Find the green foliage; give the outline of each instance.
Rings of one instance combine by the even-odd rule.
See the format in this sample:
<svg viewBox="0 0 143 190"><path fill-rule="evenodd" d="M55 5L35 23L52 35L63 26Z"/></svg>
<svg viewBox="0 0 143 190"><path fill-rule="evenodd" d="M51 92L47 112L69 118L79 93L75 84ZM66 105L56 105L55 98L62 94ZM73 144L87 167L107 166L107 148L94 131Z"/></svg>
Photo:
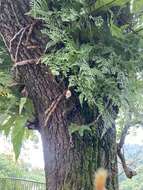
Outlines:
<svg viewBox="0 0 143 190"><path fill-rule="evenodd" d="M91 130L87 124L87 126L85 125L79 126L75 124L71 124L69 127L69 131L70 135L71 135L76 132L78 132L79 133L82 138L84 134L84 131L91 131Z"/></svg>
<svg viewBox="0 0 143 190"><path fill-rule="evenodd" d="M19 112L20 116L24 108L25 103L26 104L27 99L28 98L24 97L20 99Z"/></svg>
<svg viewBox="0 0 143 190"><path fill-rule="evenodd" d="M15 154L15 158L17 159L20 153L22 142L25 138L28 138L31 133L25 128L24 127L28 119L33 117L33 106L30 100L26 98L20 96L18 90L14 90L10 88L10 84L12 83L11 72L11 62L10 58L5 49L5 47L1 40L0 42L0 131L4 133L6 136L11 135L11 136L13 147Z"/></svg>
<svg viewBox="0 0 143 190"><path fill-rule="evenodd" d="M39 169L40 170L36 169L31 169L30 165L26 164L21 161L21 162L19 161L18 163L14 162L12 155L7 155L1 154L0 157L0 178L5 177L13 177L26 179L33 180L41 182L44 182L45 180L44 176L44 172L43 171Z"/></svg>
<svg viewBox="0 0 143 190"><path fill-rule="evenodd" d="M139 13L138 12L143 10L143 4L142 0L133 0L133 12Z"/></svg>
<svg viewBox="0 0 143 190"><path fill-rule="evenodd" d="M65 81L69 88L75 91L82 106L85 101L92 109L97 107L104 120L107 125L111 126L115 117L114 110L107 111L106 108L105 98L112 101L110 103L110 107L118 106L118 108L122 107L125 109L130 110L134 103L133 100L136 92L142 87L143 83L142 79L138 80L138 76L142 73L143 64L142 47L143 47L142 38L134 32L134 26L137 25L138 21L134 20L138 15L141 1L117 0L114 1L110 0L107 1L101 0L94 1L90 0L80 0L68 1L64 0L60 1L52 0L33 0L31 4L31 10L29 14L38 19L44 20L45 26L43 33L47 35L50 39L47 45L46 49L50 51L43 56L42 61L45 64L49 66L53 74ZM130 9L135 10L131 13Z"/></svg>
<svg viewBox="0 0 143 190"><path fill-rule="evenodd" d="M25 117L21 117L19 116L16 121L12 131L12 139L13 147L15 154L16 160L17 160L20 153L21 148L24 134L25 130L23 126L24 125L26 121L25 122L26 118Z"/></svg>

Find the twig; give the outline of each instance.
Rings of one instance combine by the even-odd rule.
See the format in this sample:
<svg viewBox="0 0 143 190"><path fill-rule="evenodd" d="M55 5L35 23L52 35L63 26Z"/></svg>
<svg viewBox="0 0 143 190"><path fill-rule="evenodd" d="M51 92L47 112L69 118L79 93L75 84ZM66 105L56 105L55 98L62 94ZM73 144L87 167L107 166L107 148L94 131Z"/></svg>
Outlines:
<svg viewBox="0 0 143 190"><path fill-rule="evenodd" d="M17 62L19 49L23 38L24 34L27 29L27 27L23 28L23 30L21 31L21 35L16 49L15 58L15 62Z"/></svg>
<svg viewBox="0 0 143 190"><path fill-rule="evenodd" d="M126 176L131 179L133 176L137 175L136 171L133 170L127 166L124 154L124 152L122 152L124 143L125 143L125 140L126 136L128 133L129 128L132 126L132 122L128 122L125 126L122 132L120 140L118 144L117 145L117 153L119 158L120 158L122 165L124 171ZM127 119L131 120L131 112L130 112L128 117L130 117Z"/></svg>
<svg viewBox="0 0 143 190"><path fill-rule="evenodd" d="M48 48L45 48L42 54L36 63L37 64L39 64L43 55L46 53L47 49Z"/></svg>
<svg viewBox="0 0 143 190"><path fill-rule="evenodd" d="M46 118L44 127L45 125L45 128L50 118L56 109L58 105L62 99L66 94L66 90L67 91L66 89L62 94L55 99L50 106L45 112Z"/></svg>
<svg viewBox="0 0 143 190"><path fill-rule="evenodd" d="M7 49L9 49L9 48L3 35L2 34L1 32L0 35Z"/></svg>
<svg viewBox="0 0 143 190"><path fill-rule="evenodd" d="M21 66L29 64L33 64L33 63L37 62L37 59L27 59L29 60L25 60L18 62L17 62L12 66L14 67Z"/></svg>
<svg viewBox="0 0 143 190"><path fill-rule="evenodd" d="M124 153L122 153L122 151L120 147L119 146L118 144L117 147L117 152L122 164L122 166L124 170L126 176L131 179L133 176L137 175L137 172L133 170L127 166L125 158Z"/></svg>
<svg viewBox="0 0 143 190"><path fill-rule="evenodd" d="M12 45L13 41L18 37L23 30L25 28L21 28L13 37L10 41L9 51L11 54Z"/></svg>
<svg viewBox="0 0 143 190"><path fill-rule="evenodd" d="M95 120L89 124L88 125L89 127L96 124L102 115L101 112L96 119L97 120Z"/></svg>
<svg viewBox="0 0 143 190"><path fill-rule="evenodd" d="M129 129L131 126L130 124L126 124L123 130L122 131L120 139L118 146L121 148L122 148L125 142L125 139Z"/></svg>
<svg viewBox="0 0 143 190"><path fill-rule="evenodd" d="M10 48L9 48L3 35L0 33L0 35L6 47L9 52L10 53ZM10 55L13 62L14 62L14 58L12 54L10 54Z"/></svg>
<svg viewBox="0 0 143 190"><path fill-rule="evenodd" d="M36 45L29 45L25 47L27 47L27 49L37 49L39 47Z"/></svg>
<svg viewBox="0 0 143 190"><path fill-rule="evenodd" d="M139 154L139 159L137 156L136 160L131 162L130 165L133 165L135 161L136 163L138 160L138 162L142 160L140 157L141 157ZM125 172L123 171L121 172L120 172L119 176L120 176ZM122 165L121 161L120 163L119 161L118 163ZM129 165L129 164L128 163L128 165Z"/></svg>

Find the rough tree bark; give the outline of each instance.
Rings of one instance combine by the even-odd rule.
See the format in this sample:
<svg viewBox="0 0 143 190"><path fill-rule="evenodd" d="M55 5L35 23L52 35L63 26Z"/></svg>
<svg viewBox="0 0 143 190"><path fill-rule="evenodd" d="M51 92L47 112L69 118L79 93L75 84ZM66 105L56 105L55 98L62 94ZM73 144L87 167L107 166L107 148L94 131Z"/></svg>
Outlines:
<svg viewBox="0 0 143 190"><path fill-rule="evenodd" d="M96 129L93 125L93 135L87 132L81 138L78 134L74 134L71 138L69 134L68 129L70 122L82 123L84 119L80 112L80 107L74 95L67 100L65 97L65 87L57 83L47 66L42 65L39 60L44 50L44 48L48 39L41 35L39 31L42 27L42 23L39 21L35 21L31 18L25 15L29 9L29 0L0 0L0 32L14 64L13 69L16 81L23 84L28 92L28 95L32 100L34 104L36 115L43 144L43 148L45 164L46 188L48 190L92 190L93 188L92 183L93 175L96 169L101 166L105 167L109 170L108 189L113 190L118 190L117 173L116 143L115 127L108 129L105 136L101 138L102 129L105 124L100 120L97 125Z"/></svg>

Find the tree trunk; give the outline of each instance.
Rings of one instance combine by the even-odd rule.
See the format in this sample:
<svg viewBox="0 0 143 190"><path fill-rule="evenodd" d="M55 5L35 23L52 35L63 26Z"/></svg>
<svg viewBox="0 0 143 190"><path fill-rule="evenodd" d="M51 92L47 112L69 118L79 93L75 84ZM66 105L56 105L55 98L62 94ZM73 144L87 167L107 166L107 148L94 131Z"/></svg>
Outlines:
<svg viewBox="0 0 143 190"><path fill-rule="evenodd" d="M73 143L69 143L68 136L66 129L63 125L63 121L55 122L54 127L55 132L53 132L53 128L48 128L42 129L42 136L44 152L47 189L53 190L58 190L62 189L67 190L79 190L93 189L93 176L96 169L102 166L108 169L109 173L108 185L108 189L114 190L118 190L117 175L117 167L116 154L115 137L115 133L114 129L110 129L105 137L101 140L97 134L91 135L87 133L84 134L83 138L75 134L72 138ZM96 132L99 133L98 129Z"/></svg>
<svg viewBox="0 0 143 190"><path fill-rule="evenodd" d="M13 70L15 76L15 80L23 84L28 92L28 96L32 99L35 109L36 116L38 120L40 134L42 139L45 164L46 188L48 190L93 190L93 176L96 169L102 166L108 169L109 175L107 187L111 190L118 190L117 172L116 143L116 135L115 126L107 130L106 135L102 138L102 131L105 126L105 124L101 121L92 128L92 133L88 132L84 133L82 138L77 132L71 136L69 133L69 126L71 122L76 122L78 126L84 119L80 113L79 106L74 95L67 100L65 96L65 87L58 84L50 72L47 66L41 65L39 59L43 52L48 39L41 35L39 35L39 31L42 27L42 23L39 21L35 21L24 14L29 11L29 0L0 0L0 32L2 37L14 63Z"/></svg>

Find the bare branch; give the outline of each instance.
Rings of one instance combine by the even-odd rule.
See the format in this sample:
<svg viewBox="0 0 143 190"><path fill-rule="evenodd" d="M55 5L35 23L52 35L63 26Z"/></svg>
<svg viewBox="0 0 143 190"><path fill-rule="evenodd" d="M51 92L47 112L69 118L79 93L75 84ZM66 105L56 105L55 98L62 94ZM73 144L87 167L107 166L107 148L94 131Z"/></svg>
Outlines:
<svg viewBox="0 0 143 190"><path fill-rule="evenodd" d="M13 41L17 39L17 38L21 33L24 29L25 28L21 28L12 38L10 41L9 50L10 54L11 53L12 45Z"/></svg>
<svg viewBox="0 0 143 190"><path fill-rule="evenodd" d="M50 118L56 109L60 102L63 98L64 96L66 99L66 95L68 90L64 90L64 92L56 98L45 112L46 118L45 122L45 126L46 126Z"/></svg>
<svg viewBox="0 0 143 190"><path fill-rule="evenodd" d="M127 123L123 129L121 135L120 140L118 144L119 147L122 148L125 142L125 139L127 135L130 128L131 127L139 124L142 125L143 125L143 122L140 120L134 120L132 121Z"/></svg>
<svg viewBox="0 0 143 190"><path fill-rule="evenodd" d="M20 38L16 49L15 58L15 62L17 62L18 58L19 49L22 42L23 37L25 32L26 32L27 28L26 26L25 28L22 29L24 30L22 30Z"/></svg>
<svg viewBox="0 0 143 190"><path fill-rule="evenodd" d="M120 150L123 146L125 142L125 139L128 133L128 131L131 126L130 124L126 124L123 130L122 131L120 140L118 145L120 148Z"/></svg>
<svg viewBox="0 0 143 190"><path fill-rule="evenodd" d="M125 173L127 177L131 179L133 176L137 175L137 172L133 170L127 166L124 154L122 151L122 150L117 144L117 152L120 159Z"/></svg>
<svg viewBox="0 0 143 190"><path fill-rule="evenodd" d="M67 90L66 89L63 93L56 98L45 112L46 118L45 122L45 126L46 126L50 118L56 109L63 97L67 95L66 94Z"/></svg>
<svg viewBox="0 0 143 190"><path fill-rule="evenodd" d="M37 62L37 59L27 59L29 60L25 60L18 62L17 62L12 66L14 67L21 66L29 64L33 64Z"/></svg>

